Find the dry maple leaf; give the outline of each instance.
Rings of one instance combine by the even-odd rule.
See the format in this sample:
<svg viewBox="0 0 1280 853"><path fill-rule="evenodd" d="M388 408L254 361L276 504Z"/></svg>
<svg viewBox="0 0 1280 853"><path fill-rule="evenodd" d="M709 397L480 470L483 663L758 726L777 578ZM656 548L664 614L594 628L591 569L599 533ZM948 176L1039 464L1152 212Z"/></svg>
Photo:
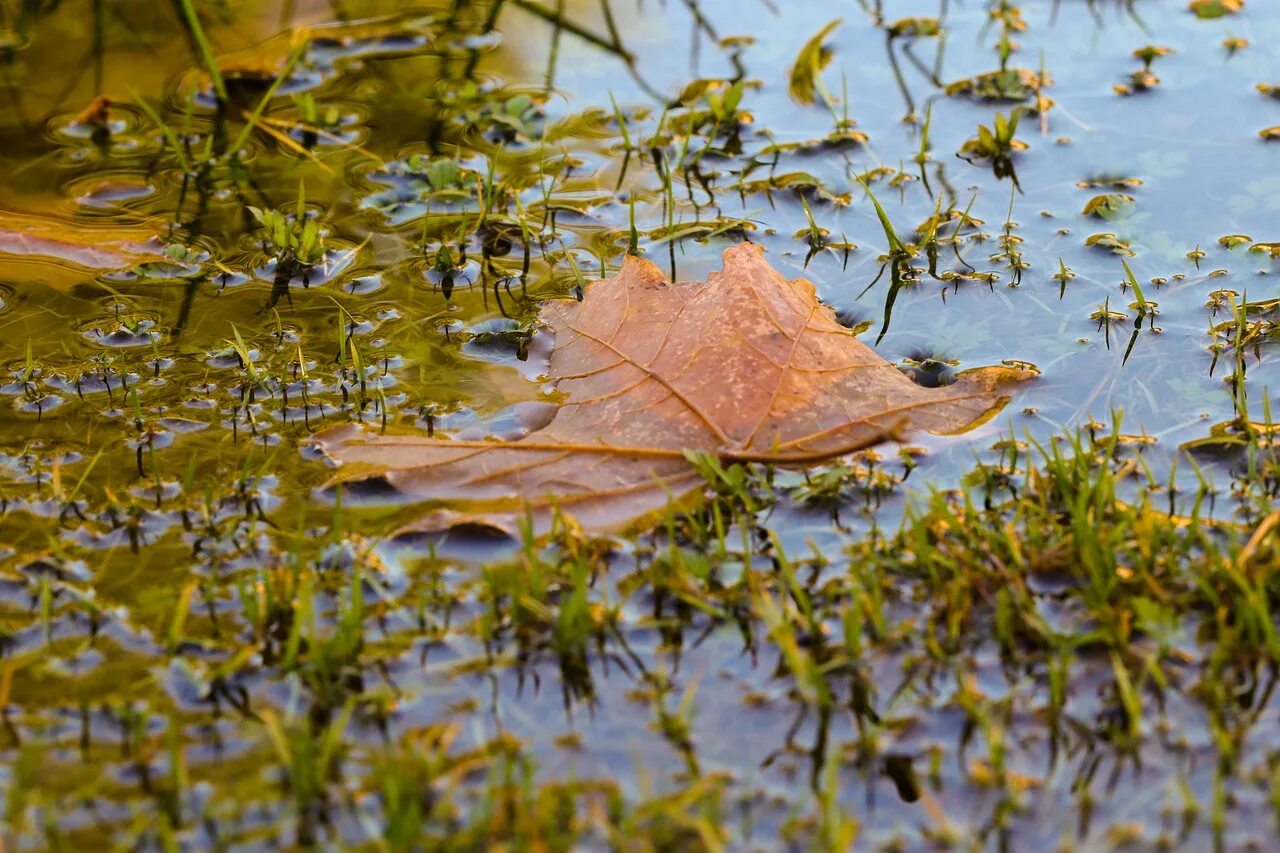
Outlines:
<svg viewBox="0 0 1280 853"><path fill-rule="evenodd" d="M84 225L57 218L0 210L0 255L45 258L67 265L92 270L113 270L164 258L164 244L151 229L145 226L112 225L108 226Z"/></svg>
<svg viewBox="0 0 1280 853"><path fill-rule="evenodd" d="M590 285L582 302L556 301L544 307L540 318L555 336L547 374L562 400L546 425L515 441L462 441L411 435L369 435L352 425L322 432L314 439L330 458L349 467L336 478L341 482L383 480L402 495L415 499L465 503L474 514L434 513L408 529L424 531L460 520L492 520L493 514L531 512L537 527L545 529L556 507L590 530L623 527L697 488L702 481L685 451L706 451L726 460L799 465L821 461L873 445L908 427L942 434L963 431L987 420L1008 401L1001 389L1032 374L1003 366L969 370L948 386L929 390L916 384L840 325L806 280L786 280L767 263L759 246L743 243L724 252L724 269L702 282L669 282L655 264L629 256L618 276Z"/></svg>

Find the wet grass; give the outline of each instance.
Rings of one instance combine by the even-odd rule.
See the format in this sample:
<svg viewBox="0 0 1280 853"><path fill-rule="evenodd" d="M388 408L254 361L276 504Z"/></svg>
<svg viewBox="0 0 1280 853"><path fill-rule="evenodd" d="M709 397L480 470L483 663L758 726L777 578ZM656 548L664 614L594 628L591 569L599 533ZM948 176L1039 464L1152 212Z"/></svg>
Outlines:
<svg viewBox="0 0 1280 853"><path fill-rule="evenodd" d="M1256 432L1245 449L1253 464L1232 484L1238 517L1216 519L1209 484L1185 495L1170 490L1142 457L1146 440L1113 428L1044 447L1009 436L997 461L974 467L965 491L937 493L914 508L896 531L874 528L836 552L787 553L771 527L776 513L860 506L868 519L911 470L867 454L802 479L704 460L711 500L694 513L671 512L626 552L565 525L547 543L528 540L479 571L461 574L436 559L398 577L336 519L318 542L299 529L288 552L262 555L256 567L188 580L161 609L151 644L168 708L126 698L84 704L59 724L34 725L12 704L75 680L83 696L95 679L75 674L84 657L126 639L119 615L84 593L92 579L52 555L24 566L9 583L9 601L30 600L32 630L12 634L5 678L15 763L7 784L12 833L57 847L83 843L67 815L99 812L123 792L135 790L125 837L142 846L262 840L470 849L498 842L561 849L596 842L617 846L732 846L777 835L795 845L841 847L860 824L837 793L846 786L889 786L928 817L919 837L946 844L981 835L1023 837L1042 797L1085 822L1109 825L1128 811L1095 790L1138 777L1145 766L1172 767L1164 800L1178 818L1163 828L1132 830L1144 844L1224 842L1228 810L1272 809L1277 781L1268 751L1244 748L1263 734L1280 646L1274 620L1276 547L1270 495L1280 460ZM464 732L472 698L430 722L407 724L409 682L432 694L496 677L547 697L572 719L615 701L632 705L682 769L661 794L614 779L542 781L520 739L499 730L477 743ZM717 688L740 694L714 701L713 715L738 702L742 720L776 719L763 763L792 779L795 808L781 823L744 783L706 766L716 725L698 719L708 683L675 681L707 644L735 646L754 666ZM753 834L733 817L745 812L764 824ZM558 746L572 756L583 744L567 735ZM103 766L100 781L67 769ZM981 807L959 807L975 791Z"/></svg>

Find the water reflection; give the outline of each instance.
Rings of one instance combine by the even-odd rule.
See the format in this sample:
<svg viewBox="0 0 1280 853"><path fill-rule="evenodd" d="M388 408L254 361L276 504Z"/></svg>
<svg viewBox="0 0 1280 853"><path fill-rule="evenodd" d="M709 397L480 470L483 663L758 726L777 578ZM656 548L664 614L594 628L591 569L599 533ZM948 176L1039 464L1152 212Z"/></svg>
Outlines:
<svg viewBox="0 0 1280 853"><path fill-rule="evenodd" d="M36 844L40 814L73 846L106 826L130 844L340 844L481 826L493 801L525 816L541 811L511 793L519 776L565 783L568 818L671 798L630 821L676 846L706 844L710 825L730 847L837 840L853 823L868 846L961 843L976 836L1012 849L1042 844L1264 844L1269 827L1274 678L1261 659L1216 660L1211 643L1239 626L1208 612L1173 618L1155 591L1122 671L1140 674L1141 716L1080 602L1081 578L1046 550L1018 608L1046 625L1044 635L1009 633L1008 583L957 584L950 600L904 563L895 575L847 546L896 528L910 493L964 485L978 503L1002 500L1034 443L1125 414L1126 496L1144 493L1144 466L1160 487L1177 457L1169 510L1230 518L1234 471L1252 470L1259 519L1276 477L1269 457L1241 459L1248 432L1268 433L1275 153L1256 133L1269 125L1271 10L1202 21L1172 3L862 4L607 3L510 0L492 3L201 4L225 98L177 4L23 3L3 22L0 209L70 215L68 232L148 228L162 255L111 274L7 251L3 258L3 560L5 792L21 814L16 845ZM321 463L298 449L317 426L345 420L450 435L519 434L548 401L536 378L546 352L533 324L541 299L571 298L628 250L644 252L687 281L718 267L723 246L742 239L763 243L780 270L811 279L838 317L924 384L944 384L965 368L1019 359L1042 371L1002 419L962 438L921 437L914 448L767 480L775 502L604 543L566 526L553 547L528 542L518 525L454 525L456 507L407 508L333 488ZM816 33L811 96L798 98L785 72ZM388 539L425 510L438 514L431 533Z"/></svg>

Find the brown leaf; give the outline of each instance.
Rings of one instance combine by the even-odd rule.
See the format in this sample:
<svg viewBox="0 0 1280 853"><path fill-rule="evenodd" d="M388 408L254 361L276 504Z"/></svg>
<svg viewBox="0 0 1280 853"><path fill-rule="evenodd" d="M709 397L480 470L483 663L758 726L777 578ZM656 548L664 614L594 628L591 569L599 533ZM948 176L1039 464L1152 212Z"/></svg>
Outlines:
<svg viewBox="0 0 1280 853"><path fill-rule="evenodd" d="M669 282L655 264L629 256L619 276L590 285L582 302L554 302L545 307L540 318L556 337L547 374L564 400L546 425L516 441L460 441L411 435L368 436L355 426L328 430L315 437L322 451L350 468L337 478L344 482L384 479L394 490L413 499L458 502L483 513L532 511L537 526L546 527L555 506L589 529L617 528L657 510L699 486L701 479L685 456L687 450L710 452L725 460L799 465L818 462L873 445L908 427L939 433L961 432L987 420L1008 401L1000 389L1032 374L1001 367L965 371L953 385L931 390L917 385L843 328L805 280L786 280L768 265L759 246L743 243L724 252L724 268L703 282Z"/></svg>
<svg viewBox="0 0 1280 853"><path fill-rule="evenodd" d="M115 270L148 261L161 260L164 256L164 243L146 226L90 226L56 218L0 210L0 255L43 257L88 270Z"/></svg>

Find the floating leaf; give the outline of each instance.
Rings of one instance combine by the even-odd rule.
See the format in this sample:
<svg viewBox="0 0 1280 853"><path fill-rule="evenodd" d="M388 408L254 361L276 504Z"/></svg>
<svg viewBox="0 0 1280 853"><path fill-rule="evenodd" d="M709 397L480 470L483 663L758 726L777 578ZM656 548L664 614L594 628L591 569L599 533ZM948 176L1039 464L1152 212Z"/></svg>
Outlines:
<svg viewBox="0 0 1280 853"><path fill-rule="evenodd" d="M1145 46L1135 49L1132 54L1135 58L1143 62L1144 64L1149 65L1157 59L1166 57L1175 53L1174 49L1166 46L1152 45L1145 45Z"/></svg>
<svg viewBox="0 0 1280 853"><path fill-rule="evenodd" d="M1235 14L1241 11L1245 5L1243 0L1191 0L1188 7L1191 12L1201 19L1214 19Z"/></svg>
<svg viewBox="0 0 1280 853"><path fill-rule="evenodd" d="M1106 219L1114 219L1128 214L1137 202L1133 196L1121 193L1108 193L1095 196L1088 201L1082 210L1082 214L1087 216L1091 215Z"/></svg>
<svg viewBox="0 0 1280 853"><path fill-rule="evenodd" d="M165 260L165 245L150 228L142 226L88 226L66 220L23 213L0 211L0 255L45 257L68 265L91 270L114 270L145 262Z"/></svg>
<svg viewBox="0 0 1280 853"><path fill-rule="evenodd" d="M1103 248L1111 250L1115 254L1131 257L1135 255L1131 248L1129 240L1119 237L1113 233L1108 232L1089 235L1084 242L1086 246Z"/></svg>
<svg viewBox="0 0 1280 853"><path fill-rule="evenodd" d="M1118 189L1129 188L1137 188L1143 184L1143 179L1135 177L1120 175L1109 175L1103 174L1077 181L1076 186L1082 189L1114 188Z"/></svg>
<svg viewBox="0 0 1280 853"><path fill-rule="evenodd" d="M1006 68L1001 70L981 74L948 84L943 92L949 96L964 95L981 100L1026 101L1033 97L1042 87L1051 81L1037 73L1026 69Z"/></svg>
<svg viewBox="0 0 1280 853"><path fill-rule="evenodd" d="M842 19L836 19L831 21L806 42L798 54L790 72L789 93L796 102L807 105L816 103L818 94L819 76L822 71L830 62L832 55L831 49L824 44L826 38L842 23Z"/></svg>
<svg viewBox="0 0 1280 853"><path fill-rule="evenodd" d="M888 34L894 38L921 38L936 37L942 34L942 26L939 19L926 17L909 17L900 19L892 23L887 29Z"/></svg>
<svg viewBox="0 0 1280 853"><path fill-rule="evenodd" d="M546 528L556 507L592 529L621 528L696 490L703 480L687 453L709 453L725 463L754 461L799 465L827 460L877 443L906 428L953 434L983 423L1007 403L1004 388L1033 374L1008 366L963 371L954 384L932 390L918 386L840 325L806 280L787 280L769 266L758 245L742 244L725 252L723 270L702 282L669 282L654 263L629 255L619 276L590 285L582 302L553 302L540 315L555 339L547 373L562 401L542 427L515 441L439 439L418 435L369 435L354 427L335 428L315 437L320 449L346 467L339 481L382 481L410 499L459 502L488 520L529 510L539 528ZM435 513L410 529L430 529L441 517Z"/></svg>
<svg viewBox="0 0 1280 853"><path fill-rule="evenodd" d="M828 202L840 205L848 205L851 200L851 193L836 193L826 185L822 179L810 173L797 171L777 174L771 174L768 178L755 181L748 181L741 184L740 188L745 194L766 193L773 191L791 191L801 195L807 195Z"/></svg>
<svg viewBox="0 0 1280 853"><path fill-rule="evenodd" d="M1218 244L1228 249L1232 249L1238 246L1248 244L1254 242L1251 236L1240 234L1224 235L1218 239Z"/></svg>

